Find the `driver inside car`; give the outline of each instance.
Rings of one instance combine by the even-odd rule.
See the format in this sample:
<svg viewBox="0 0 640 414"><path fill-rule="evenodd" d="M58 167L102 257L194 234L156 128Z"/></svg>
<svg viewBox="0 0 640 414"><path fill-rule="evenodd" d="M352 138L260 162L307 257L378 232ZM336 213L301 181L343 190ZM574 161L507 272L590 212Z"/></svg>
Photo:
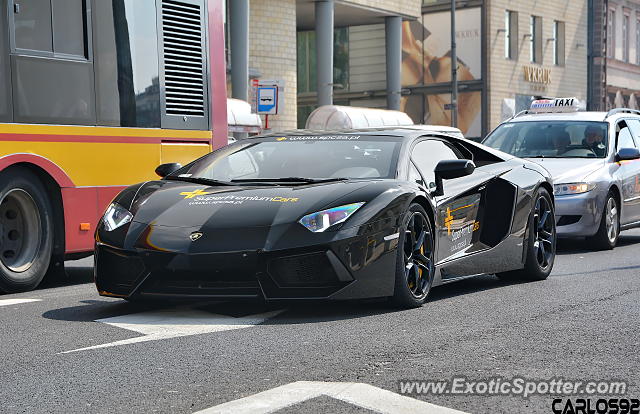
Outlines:
<svg viewBox="0 0 640 414"><path fill-rule="evenodd" d="M604 143L604 139L603 130L596 126L590 126L585 129L585 137L582 142L582 145L587 148L592 150L595 154L601 157L605 155L606 149Z"/></svg>

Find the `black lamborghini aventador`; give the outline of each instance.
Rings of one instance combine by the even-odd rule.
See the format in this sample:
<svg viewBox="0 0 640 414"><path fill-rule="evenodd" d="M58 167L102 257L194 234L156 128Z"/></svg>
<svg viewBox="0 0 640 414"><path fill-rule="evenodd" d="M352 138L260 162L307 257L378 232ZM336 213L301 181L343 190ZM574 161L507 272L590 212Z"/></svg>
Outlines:
<svg viewBox="0 0 640 414"><path fill-rule="evenodd" d="M461 138L411 129L351 131L328 136L304 131L241 140L209 154L185 166L165 164L155 170L163 179L134 185L121 192L107 209L96 233L95 280L99 294L132 300L165 297L297 299L324 299L335 300L386 297L402 308L423 305L432 287L471 276L494 273L501 277L539 280L547 278L554 264L556 236L551 176L542 167Z"/></svg>

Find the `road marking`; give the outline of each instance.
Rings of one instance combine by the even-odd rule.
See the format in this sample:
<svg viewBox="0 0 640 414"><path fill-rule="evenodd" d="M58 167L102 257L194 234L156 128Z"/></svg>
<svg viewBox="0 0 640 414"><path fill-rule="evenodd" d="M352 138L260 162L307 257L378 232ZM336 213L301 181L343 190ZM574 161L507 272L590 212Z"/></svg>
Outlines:
<svg viewBox="0 0 640 414"><path fill-rule="evenodd" d="M7 306L25 303L28 303L41 301L41 299L3 299L1 300L0 301L0 307L3 306Z"/></svg>
<svg viewBox="0 0 640 414"><path fill-rule="evenodd" d="M161 340L173 338L247 328L260 324L284 311L283 309L264 313L240 317L215 314L195 309L179 308L171 308L96 320L95 322L105 323L112 326L137 332L143 335L138 337L67 351L61 352L63 354L82 351L119 346L144 342Z"/></svg>
<svg viewBox="0 0 640 414"><path fill-rule="evenodd" d="M391 414L417 413L436 414L465 414L464 412L440 406L405 396L367 384L360 383L338 382L319 382L299 381L275 388L247 397L221 404L198 412L193 414L224 414L228 413L241 414L264 414L271 413L320 396L327 396L370 410L380 413Z"/></svg>

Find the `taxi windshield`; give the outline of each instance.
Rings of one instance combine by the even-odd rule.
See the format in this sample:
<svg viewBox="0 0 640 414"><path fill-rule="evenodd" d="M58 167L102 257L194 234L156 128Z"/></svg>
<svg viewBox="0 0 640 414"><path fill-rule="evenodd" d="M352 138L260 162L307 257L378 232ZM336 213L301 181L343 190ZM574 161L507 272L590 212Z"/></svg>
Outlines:
<svg viewBox="0 0 640 414"><path fill-rule="evenodd" d="M608 142L608 125L604 122L574 121L525 121L505 123L496 128L483 142L483 144L521 158L603 158L607 156Z"/></svg>
<svg viewBox="0 0 640 414"><path fill-rule="evenodd" d="M325 137L300 137L290 136L257 141L250 139L225 147L202 158L176 172L172 176L223 181L276 181L288 178L327 179L394 178L401 141L390 137L371 137L346 136L339 139L324 139Z"/></svg>

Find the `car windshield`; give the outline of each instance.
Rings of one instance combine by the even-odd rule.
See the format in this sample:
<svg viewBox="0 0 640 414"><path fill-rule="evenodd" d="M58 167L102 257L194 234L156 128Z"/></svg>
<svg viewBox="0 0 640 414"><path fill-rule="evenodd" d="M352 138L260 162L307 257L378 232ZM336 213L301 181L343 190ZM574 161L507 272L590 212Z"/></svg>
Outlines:
<svg viewBox="0 0 640 414"><path fill-rule="evenodd" d="M482 142L486 145L521 158L603 158L607 156L608 140L608 125L604 122L572 121L528 121L524 122L514 122L502 124Z"/></svg>
<svg viewBox="0 0 640 414"><path fill-rule="evenodd" d="M351 136L347 135L338 137L298 136L281 137L256 141L251 139L234 144L212 153L172 174L169 178L206 179L228 182L233 181L298 181L302 179L347 179L370 178L394 178L401 141L391 137Z"/></svg>

